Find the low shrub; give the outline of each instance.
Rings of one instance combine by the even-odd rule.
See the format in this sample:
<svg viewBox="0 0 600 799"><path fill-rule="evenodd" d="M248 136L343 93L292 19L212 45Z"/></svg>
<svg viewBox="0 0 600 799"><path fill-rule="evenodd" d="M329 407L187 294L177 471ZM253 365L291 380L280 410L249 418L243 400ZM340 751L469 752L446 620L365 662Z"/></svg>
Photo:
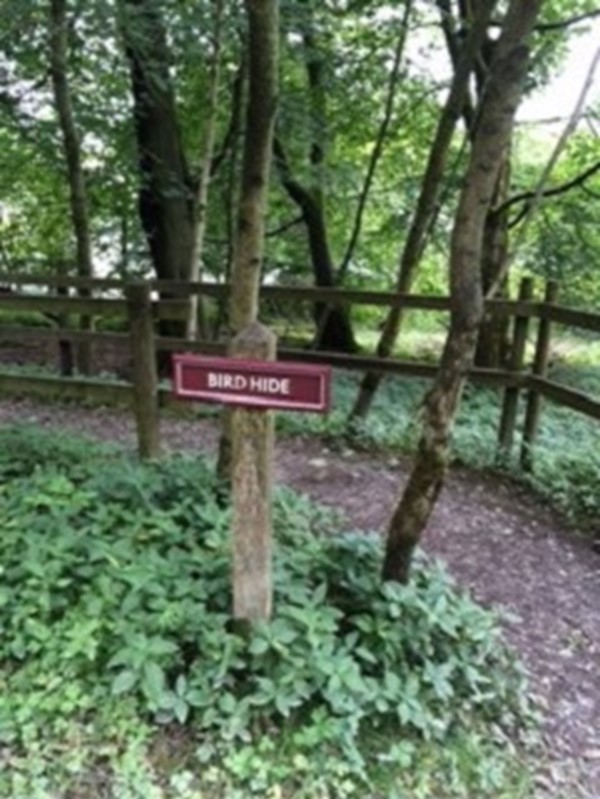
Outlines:
<svg viewBox="0 0 600 799"><path fill-rule="evenodd" d="M63 438L51 439L19 429L0 434L0 453L12 446L12 468L2 458L0 494L0 629L0 795L17 799L71 799L85 796L196 799L203 797L420 797L525 796L526 782L519 764L521 735L533 718L522 671L501 640L498 615L481 608L456 588L441 567L420 557L410 586L380 583L380 545L375 537L335 531L335 516L287 490L279 492L276 503L275 614L271 622L256 624L247 636L233 630L230 623L229 513L212 473L202 461L185 457L142 466L104 448Z"/></svg>

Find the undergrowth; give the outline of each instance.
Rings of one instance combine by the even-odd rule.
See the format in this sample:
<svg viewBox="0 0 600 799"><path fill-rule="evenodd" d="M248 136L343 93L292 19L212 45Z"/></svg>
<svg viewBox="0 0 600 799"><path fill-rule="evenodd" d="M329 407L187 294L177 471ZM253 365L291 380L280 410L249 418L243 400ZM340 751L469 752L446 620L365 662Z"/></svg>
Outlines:
<svg viewBox="0 0 600 799"><path fill-rule="evenodd" d="M482 609L456 587L441 567L420 557L411 586L380 583L380 552L377 538L337 531L335 516L290 491L279 492L275 505L275 614L272 622L257 624L247 637L235 632L230 626L229 513L210 469L200 460L177 458L142 466L114 449L24 427L0 432L0 797L15 799L246 799L250 797L432 799L487 797L514 799L529 795L521 740L533 716L521 670L500 638L498 615Z"/></svg>

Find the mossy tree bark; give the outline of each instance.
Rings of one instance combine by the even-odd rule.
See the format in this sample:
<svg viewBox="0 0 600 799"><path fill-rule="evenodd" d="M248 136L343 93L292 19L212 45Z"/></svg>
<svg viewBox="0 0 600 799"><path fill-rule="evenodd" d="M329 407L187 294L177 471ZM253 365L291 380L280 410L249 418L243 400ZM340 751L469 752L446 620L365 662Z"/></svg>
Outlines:
<svg viewBox="0 0 600 799"><path fill-rule="evenodd" d="M407 486L392 516L388 531L382 579L406 582L409 578L413 554L433 510L447 470L451 434L466 375L473 362L479 329L484 315L484 299L480 267L485 222L506 148L509 143L529 61L527 41L539 12L542 0L511 0L491 65L488 85L480 104L477 128L473 138L469 160L452 233L450 258L451 322L438 374L424 401L422 428L417 454Z"/></svg>
<svg viewBox="0 0 600 799"><path fill-rule="evenodd" d="M496 286L498 295L507 297L508 291L508 276L506 272L509 239L508 212L503 206L507 199L510 180L510 144L506 150L499 172L491 208L487 214L484 227L484 242L481 265L483 290L486 295ZM479 333L475 361L476 366L488 368L501 368L506 365L509 355L509 319L491 315L484 319Z"/></svg>
<svg viewBox="0 0 600 799"><path fill-rule="evenodd" d="M265 216L267 205L278 82L279 0L244 0L248 23L248 95L240 193L232 262L230 309L230 326L234 335L257 320L260 286L264 249ZM224 479L229 479L231 471L231 413L225 412L219 450L218 473Z"/></svg>

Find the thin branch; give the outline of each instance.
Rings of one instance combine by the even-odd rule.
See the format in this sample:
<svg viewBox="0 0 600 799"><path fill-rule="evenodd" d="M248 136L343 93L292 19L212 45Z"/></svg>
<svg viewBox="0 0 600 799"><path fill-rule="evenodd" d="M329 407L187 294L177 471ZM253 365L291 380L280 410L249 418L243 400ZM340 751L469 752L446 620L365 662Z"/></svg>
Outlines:
<svg viewBox="0 0 600 799"><path fill-rule="evenodd" d="M543 34L548 33L560 32L579 23L596 18L600 16L600 7L590 11L575 15L564 19L546 23L538 23L534 28L534 32ZM501 28L503 23L500 19L495 19L490 23L490 27Z"/></svg>
<svg viewBox="0 0 600 799"><path fill-rule="evenodd" d="M238 68L232 82L232 88L231 111L229 124L218 152L213 155L210 174L211 179L215 177L224 161L229 157L235 148L235 142L240 132L244 89L246 77L246 60L245 55L242 55Z"/></svg>
<svg viewBox="0 0 600 799"><path fill-rule="evenodd" d="M376 169L383 151L393 113L396 95L407 37L409 17L412 11L412 0L408 0L405 6L405 11L401 24L392 69L390 75L383 117L379 129L371 154L362 190L360 194L351 235L343 258L339 268L336 282L340 285L344 281L361 232L364 213Z"/></svg>
<svg viewBox="0 0 600 799"><path fill-rule="evenodd" d="M600 16L600 8L591 11L579 14L569 18L551 23L542 23L536 26L534 30L537 32L544 33L559 31L581 22L595 18Z"/></svg>
<svg viewBox="0 0 600 799"><path fill-rule="evenodd" d="M594 199L599 200L600 200L600 193L592 190L588 187L584 185L582 187L582 191L588 196Z"/></svg>
<svg viewBox="0 0 600 799"><path fill-rule="evenodd" d="M311 201L310 193L305 188L293 175L289 161L281 139L275 135L273 146L275 164L282 184L289 196L300 208L303 212L303 219L307 207Z"/></svg>
<svg viewBox="0 0 600 799"><path fill-rule="evenodd" d="M586 77L570 118L557 142L551 155L541 175L533 197L521 219L523 223L519 231L519 236L506 260L503 268L495 281L490 288L486 296L488 298L493 297L501 285L525 237L532 219L535 213L542 203L545 187L557 162L561 155L570 137L576 128L582 116L587 98L593 83L596 70L600 61L600 46L592 58Z"/></svg>
<svg viewBox="0 0 600 799"><path fill-rule="evenodd" d="M556 196L567 192L574 188L582 186L586 181L600 170L600 160L593 165L574 178L560 185L547 189L543 189L540 196L543 199ZM537 197L537 191L527 191L510 198L493 210L493 214L500 214L519 203L525 203L529 208L529 202ZM522 212L519 212L519 218L522 218ZM517 223L513 221L511 226Z"/></svg>
<svg viewBox="0 0 600 799"><path fill-rule="evenodd" d="M275 237L298 225L304 221L304 216L300 215L290 220L271 230L267 230L265 233L265 237Z"/></svg>

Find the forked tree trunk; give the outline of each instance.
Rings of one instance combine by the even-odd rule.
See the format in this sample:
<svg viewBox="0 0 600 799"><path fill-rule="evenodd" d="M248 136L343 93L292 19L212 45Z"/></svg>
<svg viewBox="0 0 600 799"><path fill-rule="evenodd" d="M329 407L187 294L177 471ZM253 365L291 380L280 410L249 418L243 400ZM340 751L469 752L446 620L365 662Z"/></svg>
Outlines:
<svg viewBox="0 0 600 799"><path fill-rule="evenodd" d="M469 83L475 62L480 52L496 0L480 0L477 13L465 44L463 53L455 72L446 102L441 114L423 178L417 204L400 258L395 290L400 293L409 292L435 217L451 144L457 122L463 111L468 94ZM363 377L350 417L351 423L367 415L382 378L380 374L368 371ZM386 318L376 350L377 357L382 358L390 357L398 336L403 318L402 309L397 307L390 310Z"/></svg>
<svg viewBox="0 0 600 799"><path fill-rule="evenodd" d="M489 84L481 103L479 121L472 145L470 157L455 219L450 252L451 323L438 374L425 400L421 436L415 462L407 486L389 524L382 576L385 580L408 581L414 550L431 515L446 473L449 456L449 442L466 375L473 362L479 328L483 317L484 307L480 265L484 227L503 157L510 138L529 60L529 51L526 42L538 15L542 0L511 0L491 68Z"/></svg>
<svg viewBox="0 0 600 799"><path fill-rule="evenodd" d="M281 181L290 198L296 203L301 212L306 229L315 285L319 287L330 288L336 285L335 270L330 247L324 208L323 192L318 185L310 189L302 184L292 175L290 167L282 142L276 139L274 149ZM347 310L340 306L328 306L318 303L315 308L315 320L317 331L314 342L315 348L352 353L358 350Z"/></svg>
<svg viewBox="0 0 600 799"><path fill-rule="evenodd" d="M290 197L297 205L301 212L307 235L314 281L317 287L333 288L337 283L327 224L326 201L326 159L328 147L327 90L327 65L316 34L317 28L314 18L314 0L302 0L298 7L303 8L302 32L304 65L306 71L311 130L308 145L308 159L311 179L303 184L293 174L281 142L277 141L275 151L282 184ZM354 336L350 315L346 307L316 304L314 311L316 331L313 343L314 349L354 352L358 349Z"/></svg>
<svg viewBox="0 0 600 799"><path fill-rule="evenodd" d="M123 32L130 69L139 172L138 202L140 218L156 275L159 279L188 280L194 244L194 191L181 139L170 72L171 57L159 5L155 0L123 0L125 12ZM184 336L186 326L180 322L163 321L160 326L162 335Z"/></svg>

